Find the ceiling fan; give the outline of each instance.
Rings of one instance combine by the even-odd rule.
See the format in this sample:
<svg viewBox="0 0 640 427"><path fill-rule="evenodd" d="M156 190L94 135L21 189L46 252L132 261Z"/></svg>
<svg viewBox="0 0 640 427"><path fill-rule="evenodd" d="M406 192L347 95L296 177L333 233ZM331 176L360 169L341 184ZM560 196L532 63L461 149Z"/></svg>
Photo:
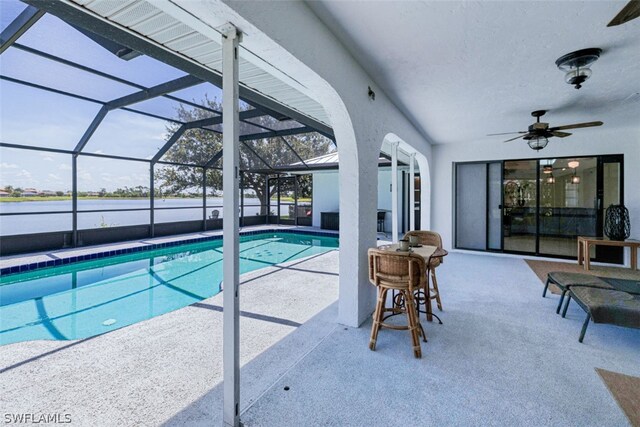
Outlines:
<svg viewBox="0 0 640 427"><path fill-rule="evenodd" d="M546 110L536 110L530 114L537 119L536 122L529 126L527 131L492 134L486 136L506 135L516 133L521 134L514 138L509 139L503 142L509 142L521 138L527 141L530 148L537 150L543 149L547 145L549 137L558 137L563 138L571 135L571 133L560 131L564 130L600 126L604 123L600 121L581 123L559 126L549 127L548 123L540 122L540 117L546 113Z"/></svg>
<svg viewBox="0 0 640 427"><path fill-rule="evenodd" d="M608 27L616 26L627 22L636 18L640 17L640 0L632 0L626 4L624 8L611 20L607 26Z"/></svg>

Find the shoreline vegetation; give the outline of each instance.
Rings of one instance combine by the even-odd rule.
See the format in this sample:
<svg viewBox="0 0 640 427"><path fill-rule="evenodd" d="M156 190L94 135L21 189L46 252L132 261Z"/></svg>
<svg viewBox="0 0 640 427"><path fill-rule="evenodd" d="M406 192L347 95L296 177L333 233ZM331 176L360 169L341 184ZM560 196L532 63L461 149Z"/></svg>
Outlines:
<svg viewBox="0 0 640 427"><path fill-rule="evenodd" d="M27 196L23 197L0 197L0 203L5 202L35 202L58 201L71 201L71 196ZM107 196L103 197L97 196L79 196L77 200L106 200L110 201L125 200L148 200L148 197L129 197ZM202 195L197 195L193 196L163 196L165 197L156 196L156 200L167 199L202 199ZM282 197L279 199L283 202L288 202L293 203L294 199L290 197ZM303 203L310 202L311 198L299 198L298 201ZM245 195L245 198L257 198L256 196ZM220 198L223 196L210 196L208 197ZM276 200L276 197L271 200Z"/></svg>

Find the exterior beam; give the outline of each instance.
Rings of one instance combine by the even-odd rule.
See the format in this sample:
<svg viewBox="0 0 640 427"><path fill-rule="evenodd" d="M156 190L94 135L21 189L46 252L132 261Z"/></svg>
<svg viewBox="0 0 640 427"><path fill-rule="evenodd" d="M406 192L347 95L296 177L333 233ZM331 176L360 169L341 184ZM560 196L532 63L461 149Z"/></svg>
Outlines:
<svg viewBox="0 0 640 427"><path fill-rule="evenodd" d="M316 132L316 130L310 127L301 127L292 129L288 129L276 131L272 131L250 134L244 135L240 137L240 141L246 141L260 139L272 138L284 136L289 136Z"/></svg>
<svg viewBox="0 0 640 427"><path fill-rule="evenodd" d="M415 230L415 153L411 153L410 158L409 183L409 230Z"/></svg>
<svg viewBox="0 0 640 427"><path fill-rule="evenodd" d="M209 160L205 166L206 167L208 168L211 167L222 157L223 153L223 149L221 149L213 156L211 160Z"/></svg>
<svg viewBox="0 0 640 427"><path fill-rule="evenodd" d="M113 110L127 106L153 98L162 96L168 93L191 87L203 82L199 79L190 75L187 75L171 81L163 83L158 85L117 99L109 102L106 105L109 110Z"/></svg>
<svg viewBox="0 0 640 427"><path fill-rule="evenodd" d="M391 196L392 218L392 242L397 244L399 231L398 216L398 167L398 163L397 159L398 153L398 142L393 142L391 145L391 155L392 159L391 168Z"/></svg>
<svg viewBox="0 0 640 427"><path fill-rule="evenodd" d="M223 85L223 77L218 73L203 67L164 49L147 40L116 27L94 16L84 13L78 13L76 7L60 1L23 0L27 3L31 4L57 16L72 25L87 29L108 39L113 40L124 46L172 66L219 87ZM333 132L329 126L294 109L278 102L246 86L239 86L239 95L241 99L251 105L270 110L283 116L291 118L305 125L312 127L330 139L334 139Z"/></svg>
<svg viewBox="0 0 640 427"><path fill-rule="evenodd" d="M284 137L280 136L279 138L281 139L294 154L306 168L310 168L309 167L307 164L298 153L289 143Z"/></svg>
<svg viewBox="0 0 640 427"><path fill-rule="evenodd" d="M169 139L163 146L156 154L152 159L152 163L159 161L164 155L177 141L184 133L189 128L188 124L184 124L177 129Z"/></svg>
<svg viewBox="0 0 640 427"><path fill-rule="evenodd" d="M223 76L222 87L224 95L223 104L223 149L227 154L223 159L223 304L224 308L223 315L223 422L225 426L240 427L240 375L239 352L239 207L239 62L238 48L241 35L233 25L227 24L223 30L222 46L223 54Z"/></svg>
<svg viewBox="0 0 640 427"><path fill-rule="evenodd" d="M23 34L45 14L45 11L33 6L27 6L2 32L0 35L0 54L3 52L9 47Z"/></svg>
<svg viewBox="0 0 640 427"><path fill-rule="evenodd" d="M91 137L95 132L100 124L103 120L107 114L109 110L106 106L102 106L87 129L74 149L74 153L78 153L82 151Z"/></svg>

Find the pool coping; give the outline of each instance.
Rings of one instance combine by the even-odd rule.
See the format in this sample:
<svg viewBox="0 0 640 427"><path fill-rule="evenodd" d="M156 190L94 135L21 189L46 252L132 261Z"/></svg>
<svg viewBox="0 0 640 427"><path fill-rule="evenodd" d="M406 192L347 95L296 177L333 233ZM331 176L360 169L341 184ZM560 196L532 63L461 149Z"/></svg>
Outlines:
<svg viewBox="0 0 640 427"><path fill-rule="evenodd" d="M0 258L0 276L31 271L48 267L72 264L78 262L111 257L125 254L129 254L188 244L219 240L223 238L222 229L210 232L204 232L154 238L133 241L119 242L111 244L64 249L52 252L19 255L8 258ZM268 226L246 227L240 231L239 236L254 235L277 232L290 234L295 233L327 237L338 237L339 232L330 230L323 230L313 227L279 226Z"/></svg>

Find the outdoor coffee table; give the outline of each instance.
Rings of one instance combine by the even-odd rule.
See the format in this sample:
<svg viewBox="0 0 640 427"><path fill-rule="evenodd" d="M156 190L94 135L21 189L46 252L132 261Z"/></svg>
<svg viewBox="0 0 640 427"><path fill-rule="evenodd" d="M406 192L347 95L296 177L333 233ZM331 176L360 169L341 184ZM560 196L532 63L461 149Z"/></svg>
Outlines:
<svg viewBox="0 0 640 427"><path fill-rule="evenodd" d="M611 240L605 237L598 237L578 236L577 242L578 246L578 265L584 265L585 270L590 270L590 255L589 257L590 246L596 246L601 245L606 246L629 247L631 252L631 270L637 270L638 254L638 247L640 247L640 241L638 240L628 239L623 241Z"/></svg>
<svg viewBox="0 0 640 427"><path fill-rule="evenodd" d="M441 319L433 312L430 302L431 292L430 280L431 260L437 258L442 258L448 255L447 251L440 247L425 245L416 246L411 248L412 253L419 255L425 259L427 280L426 285L426 290L418 290L416 293L417 308L419 313L426 313L428 321L432 321L432 317L436 318L441 325L442 323ZM401 307L405 304L401 294L395 294L394 292L393 297L394 305ZM398 244L391 244L389 245L382 246L378 249L396 251L400 248ZM425 306L425 309L421 311L420 306L423 302Z"/></svg>

